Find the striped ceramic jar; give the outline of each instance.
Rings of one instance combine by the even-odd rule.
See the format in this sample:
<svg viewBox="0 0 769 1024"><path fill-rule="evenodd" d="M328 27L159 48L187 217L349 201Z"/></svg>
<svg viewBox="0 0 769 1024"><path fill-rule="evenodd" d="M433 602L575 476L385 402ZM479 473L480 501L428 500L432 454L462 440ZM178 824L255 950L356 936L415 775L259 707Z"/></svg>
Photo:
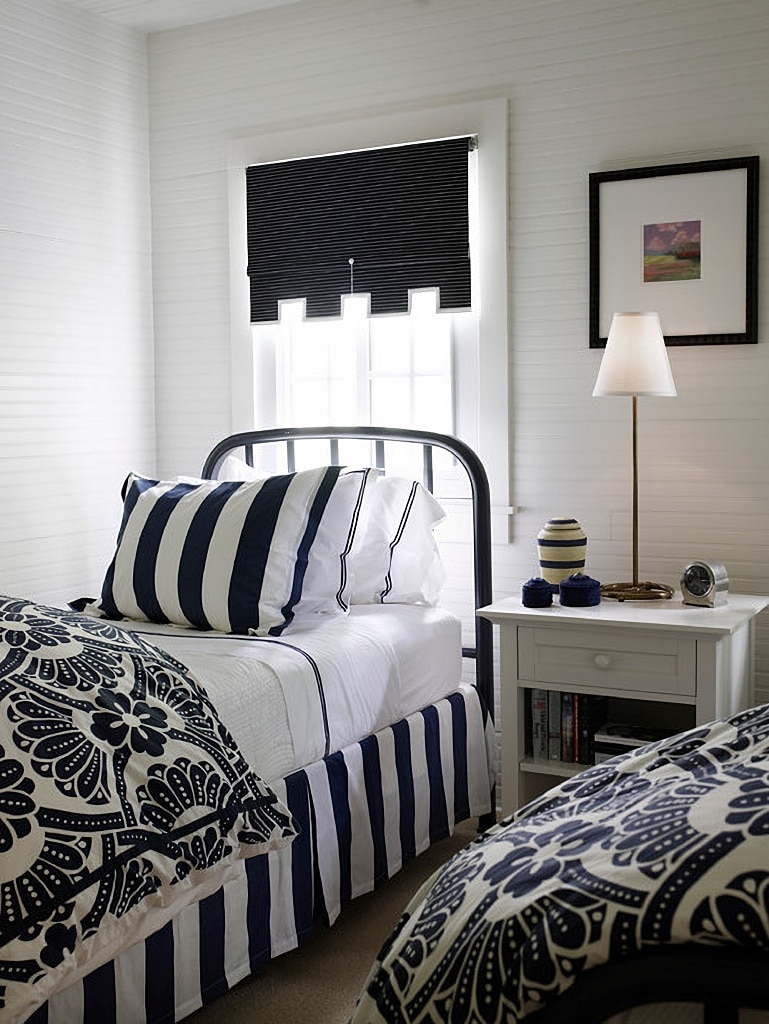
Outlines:
<svg viewBox="0 0 769 1024"><path fill-rule="evenodd" d="M576 518L557 517L548 520L537 537L540 574L557 591L560 581L574 573L582 572L585 566L587 538Z"/></svg>

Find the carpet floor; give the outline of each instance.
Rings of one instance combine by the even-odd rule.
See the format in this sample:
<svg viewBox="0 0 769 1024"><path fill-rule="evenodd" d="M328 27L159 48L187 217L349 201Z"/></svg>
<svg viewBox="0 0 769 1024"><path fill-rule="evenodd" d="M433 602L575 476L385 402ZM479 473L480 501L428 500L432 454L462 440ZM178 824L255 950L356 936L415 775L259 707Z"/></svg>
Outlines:
<svg viewBox="0 0 769 1024"><path fill-rule="evenodd" d="M456 827L454 835L437 843L403 868L401 872L375 892L361 897L346 907L331 928L318 930L311 942L266 964L254 975L244 980L225 996L186 1019L191 1024L347 1024L372 964L381 946L399 919L401 912L413 894L434 870L475 837L475 822L471 821Z"/></svg>

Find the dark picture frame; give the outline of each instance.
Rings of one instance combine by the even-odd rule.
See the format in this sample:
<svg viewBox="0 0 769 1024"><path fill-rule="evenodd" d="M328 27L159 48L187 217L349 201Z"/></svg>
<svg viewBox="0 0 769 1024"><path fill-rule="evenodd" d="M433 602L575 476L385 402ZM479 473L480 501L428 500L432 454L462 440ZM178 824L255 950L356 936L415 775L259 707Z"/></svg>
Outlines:
<svg viewBox="0 0 769 1024"><path fill-rule="evenodd" d="M589 347L604 348L613 313L626 311L658 311L667 345L702 345L756 343L758 318L758 192L759 156L751 156L590 173L589 182L590 279L589 284Z"/></svg>

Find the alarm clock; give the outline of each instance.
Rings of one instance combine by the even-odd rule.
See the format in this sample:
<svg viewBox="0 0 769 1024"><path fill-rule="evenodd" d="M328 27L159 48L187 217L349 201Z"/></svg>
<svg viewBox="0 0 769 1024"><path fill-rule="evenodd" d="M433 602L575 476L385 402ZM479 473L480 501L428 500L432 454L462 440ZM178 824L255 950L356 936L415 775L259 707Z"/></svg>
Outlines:
<svg viewBox="0 0 769 1024"><path fill-rule="evenodd" d="M681 575L680 584L684 604L706 607L715 607L725 604L727 600L728 582L728 576L724 565L719 562L704 560L691 561L684 567Z"/></svg>

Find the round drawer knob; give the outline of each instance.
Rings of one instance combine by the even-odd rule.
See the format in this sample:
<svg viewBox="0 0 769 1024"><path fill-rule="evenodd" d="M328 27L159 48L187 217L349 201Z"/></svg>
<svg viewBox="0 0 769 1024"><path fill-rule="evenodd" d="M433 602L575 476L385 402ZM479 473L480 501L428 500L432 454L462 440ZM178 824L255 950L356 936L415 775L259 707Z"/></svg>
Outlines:
<svg viewBox="0 0 769 1024"><path fill-rule="evenodd" d="M608 655L604 654L598 654L594 656L594 663L597 667L601 669L607 669L610 665L610 659Z"/></svg>

